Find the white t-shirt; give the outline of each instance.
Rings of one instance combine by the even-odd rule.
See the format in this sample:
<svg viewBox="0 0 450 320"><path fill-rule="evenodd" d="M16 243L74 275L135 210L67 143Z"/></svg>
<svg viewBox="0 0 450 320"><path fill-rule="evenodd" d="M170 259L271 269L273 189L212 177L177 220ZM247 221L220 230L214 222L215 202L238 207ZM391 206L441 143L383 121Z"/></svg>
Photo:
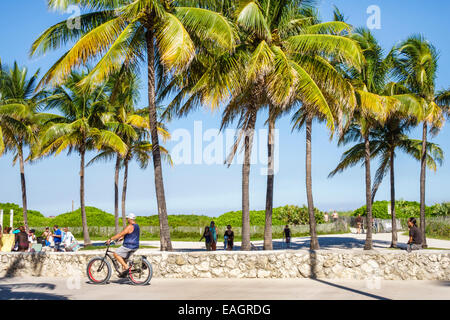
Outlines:
<svg viewBox="0 0 450 320"><path fill-rule="evenodd" d="M75 239L73 235L70 231L69 231L64 234L64 236L63 241L62 241L65 246L67 246L71 244Z"/></svg>

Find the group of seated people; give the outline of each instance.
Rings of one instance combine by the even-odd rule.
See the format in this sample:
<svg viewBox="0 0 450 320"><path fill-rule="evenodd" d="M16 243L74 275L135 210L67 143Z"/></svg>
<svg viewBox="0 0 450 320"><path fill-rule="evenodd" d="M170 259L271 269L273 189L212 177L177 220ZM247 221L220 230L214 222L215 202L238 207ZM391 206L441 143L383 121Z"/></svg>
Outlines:
<svg viewBox="0 0 450 320"><path fill-rule="evenodd" d="M23 225L14 230L10 227L4 227L3 233L0 225L0 251L5 252L15 251L20 252L34 252L54 250L55 252L68 251L77 251L80 247L77 241L71 232L70 232L66 226L63 231L59 229L57 225L53 226L53 233L48 226L40 237L36 237L36 233L34 229L28 230L28 233Z"/></svg>

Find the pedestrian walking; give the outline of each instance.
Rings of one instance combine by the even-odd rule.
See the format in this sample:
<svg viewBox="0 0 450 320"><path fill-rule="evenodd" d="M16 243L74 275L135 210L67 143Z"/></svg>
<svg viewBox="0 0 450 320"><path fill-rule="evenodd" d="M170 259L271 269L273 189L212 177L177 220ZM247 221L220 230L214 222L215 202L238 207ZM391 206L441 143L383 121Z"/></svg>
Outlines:
<svg viewBox="0 0 450 320"><path fill-rule="evenodd" d="M218 239L218 230L216 226L215 225L214 221L211 221L209 228L211 235L211 249L212 251L216 251L216 247Z"/></svg>
<svg viewBox="0 0 450 320"><path fill-rule="evenodd" d="M286 247L289 248L290 248L291 232L291 231L288 225L286 225L283 231L283 239L285 239L286 243Z"/></svg>
<svg viewBox="0 0 450 320"><path fill-rule="evenodd" d="M363 220L361 216L360 215L359 213L357 217L355 220L357 228L357 234L360 234L361 232L361 227L363 223Z"/></svg>
<svg viewBox="0 0 450 320"><path fill-rule="evenodd" d="M205 239L205 243L206 249L207 251L211 251L211 234L210 230L208 226L206 226L204 230L204 232L200 240L199 240L200 242L203 238Z"/></svg>
<svg viewBox="0 0 450 320"><path fill-rule="evenodd" d="M225 249L231 251L229 250L233 250L234 240L234 233L231 229L231 225L227 225L227 230L225 231L224 238L226 237L226 244Z"/></svg>

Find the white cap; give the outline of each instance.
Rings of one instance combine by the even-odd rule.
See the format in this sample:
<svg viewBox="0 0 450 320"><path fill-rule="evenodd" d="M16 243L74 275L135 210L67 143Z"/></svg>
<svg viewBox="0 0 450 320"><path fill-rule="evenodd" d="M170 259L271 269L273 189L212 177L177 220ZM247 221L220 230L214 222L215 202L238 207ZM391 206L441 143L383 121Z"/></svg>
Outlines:
<svg viewBox="0 0 450 320"><path fill-rule="evenodd" d="M131 213L130 212L127 216L128 219L135 220L136 218L135 214Z"/></svg>

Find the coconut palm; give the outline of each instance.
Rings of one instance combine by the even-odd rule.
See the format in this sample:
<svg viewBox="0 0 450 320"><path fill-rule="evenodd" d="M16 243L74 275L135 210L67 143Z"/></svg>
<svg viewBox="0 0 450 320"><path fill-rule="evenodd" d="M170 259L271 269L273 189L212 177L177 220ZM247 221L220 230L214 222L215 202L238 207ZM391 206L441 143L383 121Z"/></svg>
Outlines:
<svg viewBox="0 0 450 320"><path fill-rule="evenodd" d="M138 135L135 129L143 129L148 127L148 121L139 115L134 114L134 106L137 102L139 98L139 91L140 87L137 75L124 68L115 74L111 75L108 82L110 95L109 102L111 105L111 112L109 113L105 124L123 140L128 145L131 140L137 139ZM116 161L115 162L114 189L114 202L115 224L115 232L119 233L119 192L118 188L119 180L119 172L122 159L120 153L115 152ZM126 223L125 217L122 216L124 227ZM109 149L107 152L113 150Z"/></svg>
<svg viewBox="0 0 450 320"><path fill-rule="evenodd" d="M372 204L376 193L385 176L389 173L390 177L391 213L393 223L396 219L395 212L395 187L394 164L397 149L406 153L415 159L420 161L421 157L421 141L409 138L406 134L414 123L410 118L401 117L397 114L396 116L390 116L384 124L376 126L369 134L370 146L370 154L372 159L379 158L379 165L376 172L372 190ZM341 160L335 169L330 173L329 178L341 172L360 163L364 163L365 149L364 143L360 142L355 145L343 153ZM438 164L442 164L443 158L443 152L438 145L428 142L427 145L427 166L431 169L436 170ZM346 136L343 141L344 145L358 140L361 141L362 137L358 128L353 127L347 131ZM397 230L393 227L392 236L391 247L397 247Z"/></svg>
<svg viewBox="0 0 450 320"><path fill-rule="evenodd" d="M354 85L357 102L357 107L351 115L347 131L354 135L359 131L364 145L363 151L365 171L366 202L368 227L366 235L365 250L372 250L372 225L370 222L372 219L372 201L370 164L371 156L370 135L373 129L381 124L382 126L390 113L395 111L399 108L400 102L396 99L384 93L391 65L391 53L384 57L382 49L369 30L362 28L358 28L350 37L359 43L363 51L365 59L365 64L361 70L352 69L342 69L342 71L349 80ZM339 145L345 141L345 134L341 134ZM392 228L395 230L395 220Z"/></svg>
<svg viewBox="0 0 450 320"><path fill-rule="evenodd" d="M423 236L423 240L422 247L427 248L425 230L425 189L427 157L427 136L429 129L429 125L432 134L436 134L443 125L443 112L448 112L449 104L448 96L450 91L437 92L435 85L437 70L438 55L434 46L430 43L421 35L413 35L399 45L394 52L394 74L398 80L408 90L408 94L394 96L405 104L415 116L418 122L422 122L422 146L420 180L420 226Z"/></svg>
<svg viewBox="0 0 450 320"><path fill-rule="evenodd" d="M102 84L87 90L80 87L79 83L85 78L86 74L73 72L62 86L58 86L54 91L52 95L47 98L48 108L56 108L63 116L63 118L49 124L40 136L41 147L40 156L45 156L52 153L56 155L67 149L69 154L75 151L80 155L80 201L84 241L85 246L91 244L89 236L85 207L85 189L84 185L85 177L85 160L86 152L93 150L99 150L106 147L110 148L124 157L128 150L126 145L117 134L108 129L104 122L105 114L108 110L109 102L104 90L107 84Z"/></svg>
<svg viewBox="0 0 450 320"><path fill-rule="evenodd" d="M161 250L172 250L164 189L157 124L157 116L155 98L155 69L161 74L171 75L186 68L196 55L196 43L206 42L225 51L234 49L235 35L232 26L223 15L200 7L198 1L182 0L177 1L161 0L48 0L49 9L65 11L69 5L78 5L89 12L80 16L80 29L71 28L67 20L48 28L34 43L30 55L43 54L75 40L75 45L49 70L43 79L43 83L52 82L61 83L69 74L72 69L89 61L99 61L84 80L83 85L96 84L121 68L125 64L135 68L140 62L147 61L148 79L149 122L151 135L156 195L160 222Z"/></svg>
<svg viewBox="0 0 450 320"><path fill-rule="evenodd" d="M37 136L41 126L46 122L56 117L55 115L43 113L39 113L42 107L42 102L46 92L42 91L35 92L39 71L29 77L27 68L20 68L16 62L12 68L1 68L0 79L0 155L5 151L14 152L13 165L19 160L22 197L23 217L25 227L28 231L27 205L27 197L25 173L25 163L27 160L24 154L26 148L32 149L37 142Z"/></svg>
<svg viewBox="0 0 450 320"><path fill-rule="evenodd" d="M250 158L255 125L258 111L270 104L281 108L289 105L298 98L316 108L326 115L330 127L335 126L331 110L318 84L328 81L330 91L343 91L340 82L336 80L338 75L322 56L333 56L337 61L357 67L362 61L362 54L357 44L352 40L339 34L344 30L350 30L350 26L342 22L329 22L313 25L311 17L304 15L309 1L241 1L237 6L225 5L227 17L233 20L238 28L239 41L235 51L231 54L226 52L221 54L213 50L204 50L193 62L183 75L173 80L162 93L162 98L173 91L177 84L180 88L170 105L182 116L202 103L216 108L222 101L226 101L222 122L222 129L237 119L240 133L226 162L230 163L243 140L244 158L242 173L242 250L250 250L249 191Z"/></svg>

